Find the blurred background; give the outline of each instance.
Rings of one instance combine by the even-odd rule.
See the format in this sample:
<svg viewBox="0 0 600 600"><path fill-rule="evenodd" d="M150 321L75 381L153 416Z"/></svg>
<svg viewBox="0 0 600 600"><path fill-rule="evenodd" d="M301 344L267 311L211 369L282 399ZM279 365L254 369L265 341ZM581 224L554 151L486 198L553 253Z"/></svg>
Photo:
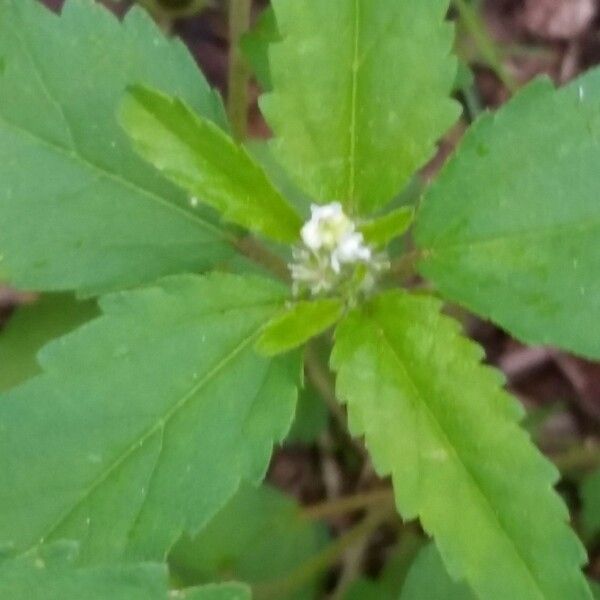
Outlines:
<svg viewBox="0 0 600 600"><path fill-rule="evenodd" d="M600 63L600 3L595 0L453 0L450 17L457 23L456 52L462 61L455 94L464 106L463 118L441 143L438 157L422 172L424 183L433 176L460 139L468 124L484 110L499 107L531 79L544 74L560 85ZM485 347L488 361L504 371L510 390L520 398L528 410L527 425L538 444L561 470L564 476L559 488L574 514L574 525L590 550L589 576L600 579L600 365L548 348L527 348L510 338L503 331L452 308L470 334ZM383 487L367 464L355 450L312 390L305 393L294 432L287 444L275 453L269 475L269 482L318 514L321 503ZM212 85L227 95L229 39L225 0L138 0L139 4L149 11L166 34L181 37ZM36 349L48 338L61 333L61 314L64 304L55 303L52 297L42 299L44 328L29 326L28 317L41 301L30 294L16 292L0 284L0 364L16 353L16 348ZM377 576L398 538L398 530L384 525L361 545L328 566L330 587L361 572ZM267 0L254 1L252 20L258 28L243 45L249 60L265 84L261 66L266 58L256 43L270 35ZM259 82L253 79L249 87L249 138L269 138L269 131L258 110L256 101L262 90ZM357 514L352 511L333 516L323 515L331 533L342 536L355 522ZM0 391L17 382L32 366L23 364L10 373L0 369ZM101 2L120 16L130 9L135 0L107 1ZM73 304L73 311L81 312L82 322L93 313L93 308ZM63 0L43 0L52 9L59 10Z"/></svg>

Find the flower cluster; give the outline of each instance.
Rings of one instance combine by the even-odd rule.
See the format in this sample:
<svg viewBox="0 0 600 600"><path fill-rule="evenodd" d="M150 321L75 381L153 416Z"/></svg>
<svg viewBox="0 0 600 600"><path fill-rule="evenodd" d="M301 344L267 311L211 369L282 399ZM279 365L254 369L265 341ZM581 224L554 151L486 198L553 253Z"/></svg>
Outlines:
<svg viewBox="0 0 600 600"><path fill-rule="evenodd" d="M296 295L307 290L314 296L328 293L354 278L355 287L363 290L373 286L376 273L384 269L388 263L379 255L375 255L372 248L366 244L362 233L356 230L356 225L344 212L339 201L324 206L312 205L311 210L311 219L303 225L301 232L302 244L294 249L293 254L294 261L290 266Z"/></svg>

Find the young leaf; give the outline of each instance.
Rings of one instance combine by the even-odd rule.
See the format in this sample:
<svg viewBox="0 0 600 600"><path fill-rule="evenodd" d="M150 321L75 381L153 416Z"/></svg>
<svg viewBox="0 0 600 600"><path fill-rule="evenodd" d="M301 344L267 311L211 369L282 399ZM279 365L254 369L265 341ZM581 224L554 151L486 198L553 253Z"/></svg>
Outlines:
<svg viewBox="0 0 600 600"><path fill-rule="evenodd" d="M166 600L175 596L169 595L167 571L164 565L147 563L78 568L76 564L77 545L69 542L59 542L19 557L0 559L0 597L13 600ZM178 591L176 597L185 600L250 600L250 592L248 588L239 584L206 585L205 586Z"/></svg>
<svg viewBox="0 0 600 600"><path fill-rule="evenodd" d="M283 313L277 316L267 325L257 343L257 348L262 355L271 356L285 352L297 347L334 325L342 316L344 309L344 303L341 299L332 298L309 301L300 301L285 309Z"/></svg>
<svg viewBox="0 0 600 600"><path fill-rule="evenodd" d="M597 328L589 325L600 320L600 214L598 166L600 159L600 70L595 70L565 88L555 91L549 81L539 79L494 115L487 115L474 126L426 196L416 220L416 241L423 253L420 270L435 283L446 297L497 323L527 343L556 345L590 357L600 358L600 339Z"/></svg>
<svg viewBox="0 0 600 600"><path fill-rule="evenodd" d="M475 600L475 596L465 584L454 582L448 574L437 549L434 544L432 542L420 551L409 572L399 600Z"/></svg>
<svg viewBox="0 0 600 600"><path fill-rule="evenodd" d="M581 487L582 507L582 525L586 535L592 538L600 534L600 470L598 470L586 478Z"/></svg>
<svg viewBox="0 0 600 600"><path fill-rule="evenodd" d="M405 206L394 210L389 213L371 221L365 223L360 226L360 230L363 234L366 242L369 244L380 247L384 247L394 239L406 233L412 223L414 216L414 208Z"/></svg>
<svg viewBox="0 0 600 600"><path fill-rule="evenodd" d="M350 428L355 435L363 435L380 475L392 474L398 508L404 519L420 518L425 529L434 536L450 573L456 578L465 578L480 597L534 599L589 598L589 589L578 567L585 561L585 551L566 523L568 513L560 498L551 488L559 473L543 458L517 424L523 409L500 388L501 378L497 372L480 364L482 350L462 336L455 322L441 314L438 300L390 291L350 314L337 329L332 365L338 371L337 393L348 405Z"/></svg>
<svg viewBox="0 0 600 600"><path fill-rule="evenodd" d="M161 560L183 530L194 533L234 494L242 480L257 482L263 478L273 443L284 439L293 419L300 368L297 353L270 361L257 355L252 347L261 329L281 307L288 291L267 279L218 274L206 277L184 276L169 278L152 287L102 298L103 316L43 349L39 357L44 373L0 398L0 471L3 475L0 493L0 544L9 544L21 552L47 539L72 539L81 541L81 561L87 564L125 556L147 560Z"/></svg>
<svg viewBox="0 0 600 600"><path fill-rule="evenodd" d="M296 503L276 490L268 487L254 488L246 484L196 538L184 537L174 548L169 560L172 571L186 585L195 585L231 577L247 582L254 587L259 588L286 577L319 552L327 541L325 528L302 517ZM311 578L295 593L287 593L284 600L309 600L315 598L318 580Z"/></svg>
<svg viewBox="0 0 600 600"><path fill-rule="evenodd" d="M240 43L242 51L250 64L258 82L264 91L272 89L270 69L268 53L269 45L281 39L277 27L276 19L273 9L269 5L261 14L254 28L243 36Z"/></svg>
<svg viewBox="0 0 600 600"><path fill-rule="evenodd" d="M432 156L436 142L458 117L458 107L449 98L455 75L456 62L450 55L454 31L444 20L449 4L448 0L431 0L420 2L404 0L308 0L302 2L273 0L277 23L283 41L271 46L270 65L274 91L262 98L261 107L275 133L274 152L305 189L321 202L342 201L350 213L370 213L392 199L409 180L412 174Z"/></svg>
<svg viewBox="0 0 600 600"><path fill-rule="evenodd" d="M54 295L49 294L42 297L33 304L20 307L0 332L0 392L3 392L40 372L35 358L39 349L52 339L64 334L96 316L98 311L94 302L78 301L66 294Z"/></svg>
<svg viewBox="0 0 600 600"><path fill-rule="evenodd" d="M0 275L20 288L43 290L76 290L90 293L150 281L162 275L204 269L232 254L220 229L187 202L187 198L138 157L116 121L115 111L130 81L156 86L184 99L201 115L223 126L225 117L219 99L210 89L181 43L166 40L142 9L133 8L122 23L92 0L67 0L60 18L35 0L1 0L0 5L0 53L5 67L0 73Z"/></svg>
<svg viewBox="0 0 600 600"><path fill-rule="evenodd" d="M220 212L225 219L281 242L296 242L302 222L299 216L273 186L263 170L251 157L244 147L235 142L215 124L194 114L184 102L145 87L135 87L130 89L121 107L120 116L121 123L132 139L138 152L153 164L171 180L190 192L200 202L205 202Z"/></svg>

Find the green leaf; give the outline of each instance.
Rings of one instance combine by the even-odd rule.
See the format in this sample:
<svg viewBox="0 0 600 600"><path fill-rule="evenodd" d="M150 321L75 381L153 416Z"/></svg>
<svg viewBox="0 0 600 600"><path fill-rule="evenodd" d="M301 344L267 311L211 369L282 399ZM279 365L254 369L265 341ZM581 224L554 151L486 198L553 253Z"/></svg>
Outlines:
<svg viewBox="0 0 600 600"><path fill-rule="evenodd" d="M170 179L189 191L197 200L208 204L219 211L225 219L281 242L294 242L298 240L301 223L300 217L274 187L263 170L251 157L244 147L235 142L215 124L194 114L184 102L147 88L135 87L130 89L121 107L120 114L121 123L131 137L138 152L154 165Z"/></svg>
<svg viewBox="0 0 600 600"><path fill-rule="evenodd" d="M253 29L242 37L240 44L242 51L252 68L258 82L262 89L266 91L272 89L271 77L268 52L270 44L280 40L280 36L278 30L274 10L270 6L263 10Z"/></svg>
<svg viewBox="0 0 600 600"><path fill-rule="evenodd" d="M320 395L308 379L304 380L304 387L300 390L297 405L294 421L286 440L288 445L297 443L307 445L315 443L319 437L327 427L329 416L328 407Z"/></svg>
<svg viewBox="0 0 600 600"><path fill-rule="evenodd" d="M581 488L582 508L582 525L587 537L592 538L600 534L600 470L598 470L586 478L583 483Z"/></svg>
<svg viewBox="0 0 600 600"><path fill-rule="evenodd" d="M269 141L253 139L247 141L245 145L255 160L259 162L271 180L297 210L304 220L309 220L311 213L310 209L311 203L310 198L299 189L294 183L287 172L278 162L273 153Z"/></svg>
<svg viewBox="0 0 600 600"><path fill-rule="evenodd" d="M359 229L363 234L367 243L380 247L385 247L394 239L406 233L412 223L414 216L414 208L405 206L392 211L389 213L371 221L362 224Z"/></svg>
<svg viewBox="0 0 600 600"><path fill-rule="evenodd" d="M270 63L274 91L262 98L261 107L277 137L274 143L274 153L307 191L321 202L342 201L350 213L368 213L386 204L408 183L412 174L433 155L436 142L458 117L458 107L449 97L455 77L456 61L450 57L454 29L444 22L449 0L412 1L408 0L312 0L297 2L274 0L273 5L282 41L271 46Z"/></svg>
<svg viewBox="0 0 600 600"><path fill-rule="evenodd" d="M21 552L45 540L72 539L81 541L81 562L92 563L125 556L145 560L161 560L183 530L195 534L235 492L242 480L257 482L263 478L274 442L284 440L293 419L300 369L297 353L271 361L256 355L253 346L260 331L283 304L288 290L266 279L216 274L205 277L188 275L170 278L145 289L108 296L101 299L102 317L46 347L39 356L44 373L0 398L0 473L0 545L6 542Z"/></svg>
<svg viewBox="0 0 600 600"><path fill-rule="evenodd" d="M74 563L78 547L71 543L61 542L17 558L0 560L0 597L13 600L167 600L167 573L165 566L152 564L105 566L90 568L76 568Z"/></svg>
<svg viewBox="0 0 600 600"><path fill-rule="evenodd" d="M235 583L224 583L222 584L212 584L199 587L186 589L178 592L178 595L171 594L168 598L180 598L183 600L251 600L252 596L251 591L246 585Z"/></svg>
<svg viewBox="0 0 600 600"><path fill-rule="evenodd" d="M493 321L527 343L556 345L587 356L600 358L600 338L595 327L589 326L600 318L600 215L598 167L600 160L600 70L596 70L557 92L549 81L542 79L532 84L494 115L487 115L476 123L424 199L416 221L416 242L423 252L420 271L435 283L446 297Z"/></svg>
<svg viewBox="0 0 600 600"><path fill-rule="evenodd" d="M211 91L181 42L167 41L141 8L132 9L122 23L93 0L68 0L59 18L34 0L3 0L0 4L0 56L5 65L0 78L0 277L19 287L41 290L75 290L93 293L146 282L168 274L205 269L232 254L221 230L203 213L189 206L187 198L135 154L116 120L115 111L128 84L135 82L156 86L184 99L200 114L223 126L224 114L219 98Z"/></svg>
<svg viewBox="0 0 600 600"><path fill-rule="evenodd" d="M350 314L337 329L332 365L338 371L337 393L348 405L350 430L356 435L364 435L378 473L392 475L399 512L405 519L420 518L425 529L434 536L451 576L465 579L481 598L558 599L590 598L588 587L578 567L585 561L585 551L566 523L569 514L559 496L551 489L558 476L556 469L543 458L517 423L523 412L519 404L501 389L501 375L492 369L481 365L482 349L462 336L456 322L440 314L441 304L434 298L413 296L390 291Z"/></svg>
<svg viewBox="0 0 600 600"><path fill-rule="evenodd" d="M377 579L360 578L351 585L344 596L344 600L398 600L403 583L412 564L423 543L422 538L406 529L401 535L399 547L387 561L382 571L378 574Z"/></svg>
<svg viewBox="0 0 600 600"><path fill-rule="evenodd" d="M596 600L600 600L600 583L597 582L593 580L589 581L593 596Z"/></svg>
<svg viewBox="0 0 600 600"><path fill-rule="evenodd" d="M454 582L448 574L437 549L434 544L430 544L422 549L411 567L401 593L400 600L476 600L475 596L465 584Z"/></svg>
<svg viewBox="0 0 600 600"><path fill-rule="evenodd" d="M76 567L77 544L61 541L22 556L0 560L0 597L12 600L163 600L175 597L190 600L250 600L250 589L240 584L210 585L178 591L176 596L169 593L167 571L164 565L147 563L80 568Z"/></svg>
<svg viewBox="0 0 600 600"><path fill-rule="evenodd" d="M236 495L208 525L199 535L192 539L186 536L176 545L171 554L169 562L174 573L186 585L194 585L222 579L233 578L245 581L259 588L292 573L303 563L318 553L326 543L327 537L324 527L303 518L296 503L273 488L268 487L254 488L247 485L242 487ZM315 597L318 580L309 580L297 593L285 595L286 600L309 600Z"/></svg>
<svg viewBox="0 0 600 600"><path fill-rule="evenodd" d="M285 352L298 347L312 338L333 326L342 316L345 306L343 301L335 298L309 301L300 301L285 309L281 314L277 316L267 325L257 343L257 348L262 355L271 356Z"/></svg>
<svg viewBox="0 0 600 600"><path fill-rule="evenodd" d="M97 315L98 311L94 302L77 301L71 295L45 295L32 305L26 305L19 308L0 333L0 393L39 373L39 368L35 358L38 351L43 345L54 338L64 334Z"/></svg>

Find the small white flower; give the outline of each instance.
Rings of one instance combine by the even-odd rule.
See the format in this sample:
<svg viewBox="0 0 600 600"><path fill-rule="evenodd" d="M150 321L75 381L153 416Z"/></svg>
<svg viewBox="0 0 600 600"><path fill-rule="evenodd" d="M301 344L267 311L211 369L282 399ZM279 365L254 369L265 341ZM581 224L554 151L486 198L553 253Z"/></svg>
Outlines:
<svg viewBox="0 0 600 600"><path fill-rule="evenodd" d="M302 240L306 246L312 250L317 251L323 248L330 250L334 249L345 235L353 232L355 228L354 224L345 214L339 202L335 202L325 206L311 205L311 218L303 227L301 231Z"/></svg>
<svg viewBox="0 0 600 600"><path fill-rule="evenodd" d="M353 232L353 233L345 235L333 252L331 258L332 266L337 273L340 269L340 264L346 264L371 261L372 255L372 250L365 244L363 234L359 232Z"/></svg>
<svg viewBox="0 0 600 600"><path fill-rule="evenodd" d="M344 212L342 206L338 201L323 206L315 205L311 206L311 218L304 225L301 231L302 245L294 248L293 255L294 262L289 265L296 294L308 289L313 296L330 292L352 277L358 264L367 265L362 275L361 289L370 289L374 284L378 273L383 265L380 255L374 255L372 249L365 242L363 234L356 230L356 225Z"/></svg>

